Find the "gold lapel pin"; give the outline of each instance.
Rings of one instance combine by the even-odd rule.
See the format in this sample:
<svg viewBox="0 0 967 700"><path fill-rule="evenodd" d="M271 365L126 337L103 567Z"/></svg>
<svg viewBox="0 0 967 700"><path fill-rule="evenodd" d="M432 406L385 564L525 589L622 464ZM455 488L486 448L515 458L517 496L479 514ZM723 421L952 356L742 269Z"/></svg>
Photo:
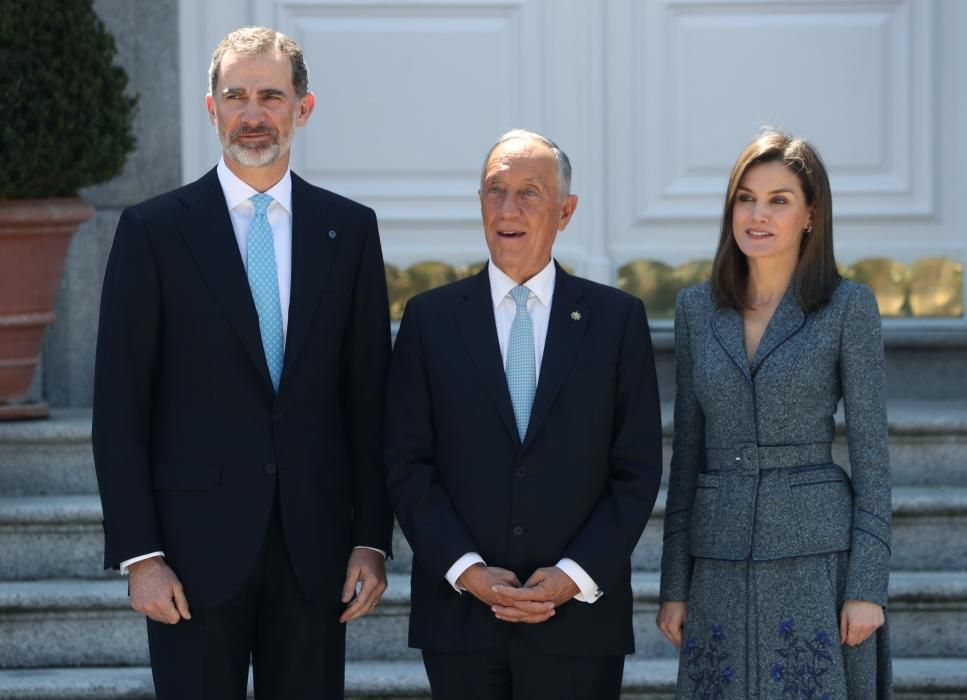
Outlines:
<svg viewBox="0 0 967 700"><path fill-rule="evenodd" d="M572 311L570 314L570 318L575 321L581 320L582 316L580 312L578 311Z"/></svg>

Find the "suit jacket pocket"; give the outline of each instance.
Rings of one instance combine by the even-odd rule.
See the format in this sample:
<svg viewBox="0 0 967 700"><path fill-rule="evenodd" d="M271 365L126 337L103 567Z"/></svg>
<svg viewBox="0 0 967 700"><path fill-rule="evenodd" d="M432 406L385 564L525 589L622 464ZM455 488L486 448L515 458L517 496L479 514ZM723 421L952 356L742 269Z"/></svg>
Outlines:
<svg viewBox="0 0 967 700"><path fill-rule="evenodd" d="M757 517L757 533L754 544L753 559L774 559L849 550L851 545L852 519L852 491L848 477L838 465L827 464L781 470L773 473L769 482L761 487Z"/></svg>
<svg viewBox="0 0 967 700"><path fill-rule="evenodd" d="M692 556L735 561L747 559L750 555L757 480L756 475L730 471L717 471L699 475L694 504L692 523L690 549Z"/></svg>
<svg viewBox="0 0 967 700"><path fill-rule="evenodd" d="M697 475L697 482L692 511L690 530L690 551L692 556L718 558L716 547L718 525L718 512L720 497L721 476L717 474L701 473Z"/></svg>
<svg viewBox="0 0 967 700"><path fill-rule="evenodd" d="M192 463L158 463L155 468L153 474L153 487L158 490L174 490L178 491L207 490L214 488L220 481L221 473L221 465Z"/></svg>

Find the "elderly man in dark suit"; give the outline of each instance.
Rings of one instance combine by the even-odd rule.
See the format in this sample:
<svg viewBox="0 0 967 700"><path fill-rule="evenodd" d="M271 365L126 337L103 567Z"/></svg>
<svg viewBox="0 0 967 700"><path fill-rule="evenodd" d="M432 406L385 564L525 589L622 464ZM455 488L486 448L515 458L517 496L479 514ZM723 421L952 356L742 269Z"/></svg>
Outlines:
<svg viewBox="0 0 967 700"><path fill-rule="evenodd" d="M478 275L417 296L408 303L395 346L388 387L386 432L387 480L400 523L414 551L410 645L421 648L435 699L618 698L625 655L634 651L630 556L653 509L661 474L661 430L654 364L646 315L640 301L618 290L572 276L551 260L555 235L568 225L578 200L570 191L570 165L564 152L540 134L516 130L503 135L487 156L481 180L480 201L490 262Z"/></svg>
<svg viewBox="0 0 967 700"><path fill-rule="evenodd" d="M257 698L342 698L345 623L375 609L385 587L384 558L391 541L392 517L381 471L382 403L389 352L388 308L376 220L372 210L305 182L289 171L289 149L296 127L304 126L314 107L301 50L293 41L269 28L247 28L231 33L213 53L207 109L223 145L222 161L199 181L123 211L104 279L96 364L93 447L104 514L105 566L128 570L132 607L146 614L155 685L159 698L244 699L251 658Z"/></svg>

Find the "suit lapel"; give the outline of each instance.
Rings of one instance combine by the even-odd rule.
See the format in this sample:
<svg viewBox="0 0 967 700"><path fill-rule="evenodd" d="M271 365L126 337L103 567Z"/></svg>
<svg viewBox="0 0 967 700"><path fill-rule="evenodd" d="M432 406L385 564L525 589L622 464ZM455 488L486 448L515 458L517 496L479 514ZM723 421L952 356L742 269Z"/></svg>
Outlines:
<svg viewBox="0 0 967 700"><path fill-rule="evenodd" d="M568 374L590 320L590 312L582 302L583 292L581 285L555 262L557 268L555 286L539 379L524 444L529 444L547 416Z"/></svg>
<svg viewBox="0 0 967 700"><path fill-rule="evenodd" d="M712 329L714 337L742 374L747 380L751 381L751 374L744 343L744 328L742 314L733 308L718 308L712 316Z"/></svg>
<svg viewBox="0 0 967 700"><path fill-rule="evenodd" d="M349 234L334 223L330 225L325 215L331 200L326 196L314 194L308 183L292 173L292 269L287 331L283 370L280 386L281 391L307 338L320 296L329 278L333 261L344 236Z"/></svg>
<svg viewBox="0 0 967 700"><path fill-rule="evenodd" d="M195 183L196 187L188 190L181 199L188 207L179 215L182 235L203 276L226 315L250 358L263 378L266 387L271 391L272 385L262 345L257 314L222 190L214 168Z"/></svg>
<svg viewBox="0 0 967 700"><path fill-rule="evenodd" d="M796 333L801 328L805 321L805 316L796 299L793 285L790 285L768 323L751 365L751 370L753 377L767 357Z"/></svg>
<svg viewBox="0 0 967 700"><path fill-rule="evenodd" d="M742 373L750 381L764 361L780 346L796 333L805 322L805 316L795 297L794 287L790 285L769 321L750 366L745 349L744 327L742 314L734 309L726 308L717 309L712 318L712 328L714 336Z"/></svg>
<svg viewBox="0 0 967 700"><path fill-rule="evenodd" d="M497 336L487 265L476 275L472 289L464 296L463 303L457 307L456 314L458 324L469 354L494 407L504 426L515 442L520 443Z"/></svg>

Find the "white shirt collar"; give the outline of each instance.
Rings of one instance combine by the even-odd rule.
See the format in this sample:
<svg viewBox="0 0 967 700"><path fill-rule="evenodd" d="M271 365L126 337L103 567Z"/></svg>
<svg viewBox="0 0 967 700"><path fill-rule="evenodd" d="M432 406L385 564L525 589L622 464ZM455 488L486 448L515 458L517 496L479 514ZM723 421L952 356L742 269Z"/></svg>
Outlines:
<svg viewBox="0 0 967 700"><path fill-rule="evenodd" d="M223 191L228 209L233 210L241 203L248 200L258 192L229 169L223 158L221 158L216 169L219 181ZM291 176L291 171L287 168L281 179L265 193L269 195L291 215L291 195L292 191Z"/></svg>
<svg viewBox="0 0 967 700"><path fill-rule="evenodd" d="M545 307L549 307L552 299L556 277L556 268L552 258L545 267L537 274L528 280L524 284L528 289ZM488 270L493 304L495 309L518 283L501 271L491 259L488 264Z"/></svg>

